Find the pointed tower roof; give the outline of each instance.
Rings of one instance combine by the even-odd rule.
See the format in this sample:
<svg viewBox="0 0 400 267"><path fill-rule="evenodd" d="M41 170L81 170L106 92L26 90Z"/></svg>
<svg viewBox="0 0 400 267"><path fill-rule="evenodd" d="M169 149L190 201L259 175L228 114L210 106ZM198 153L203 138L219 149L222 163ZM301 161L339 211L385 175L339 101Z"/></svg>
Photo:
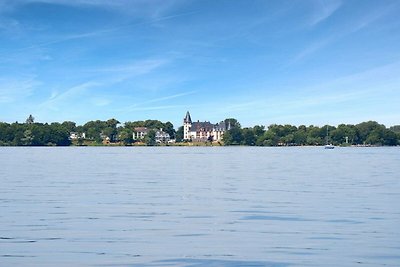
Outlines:
<svg viewBox="0 0 400 267"><path fill-rule="evenodd" d="M184 119L184 123L192 123L191 117L189 112L188 110Z"/></svg>

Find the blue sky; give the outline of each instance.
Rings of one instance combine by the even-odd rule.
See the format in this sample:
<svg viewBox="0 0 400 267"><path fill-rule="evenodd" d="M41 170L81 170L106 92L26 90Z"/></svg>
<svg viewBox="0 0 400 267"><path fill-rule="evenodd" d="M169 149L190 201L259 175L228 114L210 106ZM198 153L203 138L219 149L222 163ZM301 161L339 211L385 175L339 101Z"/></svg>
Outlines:
<svg viewBox="0 0 400 267"><path fill-rule="evenodd" d="M122 122L149 119L170 121L179 127L187 110L191 111L192 119L216 122L233 116L244 126L278 124L333 125L375 120L388 126L400 123L400 1L394 0L298 0L277 1L219 0L126 0L116 1L83 0L0 0L0 122L24 121L30 113L40 122L72 120L80 124L90 120L116 118Z"/></svg>

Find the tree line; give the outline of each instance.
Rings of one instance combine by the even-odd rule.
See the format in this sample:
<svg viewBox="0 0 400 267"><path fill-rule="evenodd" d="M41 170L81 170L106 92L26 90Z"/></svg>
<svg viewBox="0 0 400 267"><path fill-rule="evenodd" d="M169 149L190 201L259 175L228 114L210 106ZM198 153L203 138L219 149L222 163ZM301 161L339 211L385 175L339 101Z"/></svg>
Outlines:
<svg viewBox="0 0 400 267"><path fill-rule="evenodd" d="M64 123L52 123L50 124L36 123L33 121L33 117L30 116L25 123L20 123L16 122L11 124L0 122L0 146L42 146L46 145L53 146L67 146L71 144L70 135L69 130Z"/></svg>
<svg viewBox="0 0 400 267"><path fill-rule="evenodd" d="M113 118L105 121L99 120L91 121L87 122L83 125L76 125L76 123L71 121L65 121L61 123L54 122L50 124L46 123L39 123L34 121L34 118L31 114L24 123L10 123L0 122L0 146L68 146L72 144L71 133L76 133L77 138L76 145L82 145L87 141L96 144L102 144L105 139L112 143L121 143L125 145L134 143L133 134L136 127L145 127L150 130L144 141L148 145L155 145L155 130L162 129L169 134L171 138L175 138L175 130L171 122L163 122L156 120L147 120L143 121L125 122L122 126L119 121Z"/></svg>
<svg viewBox="0 0 400 267"><path fill-rule="evenodd" d="M78 137L74 144L83 145L86 141L95 144L100 144L106 139L113 143L129 145L137 141L132 138L136 127L145 127L150 130L142 142L148 145L155 145L155 130L162 129L170 135L171 139L176 139L176 142L183 142L183 126L179 127L177 132L171 122L162 122L158 120L129 121L122 124L116 119L88 121L83 125L78 125L74 122L70 121L47 123L34 122L34 118L31 114L24 123L10 123L0 122L0 146L68 146L72 144L71 133L76 133ZM300 125L301 126L271 124L266 128L260 125L242 128L240 124L235 118L225 119L225 124L231 127L223 134L223 145L271 146L291 146L314 145L323 145L328 142L337 145L366 145L391 146L400 145L400 124L389 128L374 121L363 122L355 125L349 124L341 124L336 127L327 125L321 127Z"/></svg>
<svg viewBox="0 0 400 267"><path fill-rule="evenodd" d="M341 124L336 127L328 125L320 127L311 125L309 126L301 125L297 127L289 124L284 125L272 124L266 130L264 126L256 126L248 128L241 128L239 124L224 133L223 140L225 145L271 146L292 146L315 145L322 145L329 143L336 145L361 145L384 146L393 146L400 145L400 126L394 126L387 128L383 125L375 121L367 121L355 125L349 124Z"/></svg>

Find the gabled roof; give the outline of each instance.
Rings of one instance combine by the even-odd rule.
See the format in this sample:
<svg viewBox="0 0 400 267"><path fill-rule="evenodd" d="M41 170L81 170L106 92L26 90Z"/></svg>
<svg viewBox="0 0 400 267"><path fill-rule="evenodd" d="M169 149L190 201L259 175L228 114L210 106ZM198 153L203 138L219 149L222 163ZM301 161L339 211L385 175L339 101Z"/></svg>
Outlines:
<svg viewBox="0 0 400 267"><path fill-rule="evenodd" d="M222 131L229 130L227 126L226 125L225 121L221 121L221 122L214 125L214 129L218 131Z"/></svg>
<svg viewBox="0 0 400 267"><path fill-rule="evenodd" d="M136 132L142 132L147 133L148 132L148 128L144 127L135 127L134 130Z"/></svg>
<svg viewBox="0 0 400 267"><path fill-rule="evenodd" d="M184 119L184 123L192 123L191 117L189 112L188 110Z"/></svg>
<svg viewBox="0 0 400 267"><path fill-rule="evenodd" d="M199 122L194 122L191 127L191 131L212 131L213 129L213 124L212 124L209 122L201 122L197 121Z"/></svg>

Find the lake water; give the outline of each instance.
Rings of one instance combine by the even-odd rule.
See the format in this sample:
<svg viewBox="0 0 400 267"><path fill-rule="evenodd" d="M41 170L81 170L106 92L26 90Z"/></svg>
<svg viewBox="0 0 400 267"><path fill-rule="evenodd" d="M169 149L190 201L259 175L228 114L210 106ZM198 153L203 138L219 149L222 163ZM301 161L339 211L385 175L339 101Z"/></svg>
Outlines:
<svg viewBox="0 0 400 267"><path fill-rule="evenodd" d="M268 148L260 147L90 147L41 148L1 147L0 155L0 266L243 266L400 266L400 148L338 148L329 151L319 147Z"/></svg>

